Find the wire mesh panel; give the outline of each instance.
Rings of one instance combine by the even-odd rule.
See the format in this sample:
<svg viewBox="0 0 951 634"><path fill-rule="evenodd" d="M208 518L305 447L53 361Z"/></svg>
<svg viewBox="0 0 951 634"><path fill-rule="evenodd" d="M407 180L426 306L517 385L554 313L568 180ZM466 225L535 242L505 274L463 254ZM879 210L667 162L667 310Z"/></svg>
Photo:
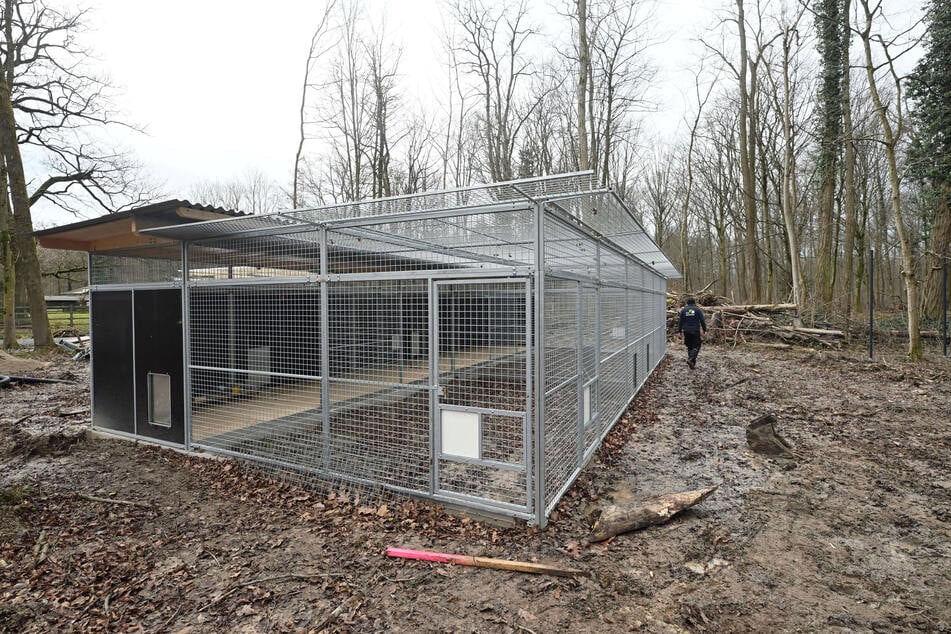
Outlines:
<svg viewBox="0 0 951 634"><path fill-rule="evenodd" d="M321 453L321 417L319 307L319 290L316 285L248 286L226 286L191 288L189 293L191 402L192 406L192 443L261 458L268 458L295 465L313 466Z"/></svg>
<svg viewBox="0 0 951 634"><path fill-rule="evenodd" d="M599 375L600 346L598 342L599 330L599 293L596 287L583 285L581 289L581 343L582 373L579 394L580 416L583 427L583 444L586 449L594 448L598 439L600 427L599 404Z"/></svg>
<svg viewBox="0 0 951 634"><path fill-rule="evenodd" d="M620 413L631 395L627 374L627 360L624 353L626 349L626 294L624 288L602 287L600 294L600 333L600 364L599 379L601 412L605 424L611 424Z"/></svg>
<svg viewBox="0 0 951 634"><path fill-rule="evenodd" d="M121 251L113 251L105 253L90 253L91 267L89 273L90 284L95 286L110 285L134 285L150 283L182 282L182 267L181 248L176 244L164 244L151 247L138 247L134 255L126 254Z"/></svg>
<svg viewBox="0 0 951 634"><path fill-rule="evenodd" d="M190 281L254 278L274 278L298 276L320 272L320 255L319 232L310 231L289 234L260 236L249 238L225 238L189 244L189 277Z"/></svg>
<svg viewBox="0 0 951 634"><path fill-rule="evenodd" d="M521 179L517 181L476 185L447 191L426 192L405 196L353 202L318 209L284 212L284 216L304 222L316 223L351 218L365 218L430 210L460 209L460 216L467 210L484 206L509 202L522 202L528 199L540 199L548 197L559 197L591 191L596 179L591 172L585 172L536 178Z"/></svg>
<svg viewBox="0 0 951 634"><path fill-rule="evenodd" d="M567 483L581 461L579 399L579 354L581 341L579 337L580 286L578 282L548 277L545 283L545 362L544 366L545 380L545 496L546 506L554 503L559 492Z"/></svg>
<svg viewBox="0 0 951 634"><path fill-rule="evenodd" d="M329 432L330 444L327 458L331 472L341 477L424 492L429 490L432 469L430 447L430 392L429 309L427 283L422 280L373 280L329 283Z"/></svg>
<svg viewBox="0 0 951 634"><path fill-rule="evenodd" d="M527 375L527 330L530 294L527 284L523 282L440 282L436 284L438 401L436 411L437 463L437 488L441 493L482 499L490 503L528 509L529 461Z"/></svg>
<svg viewBox="0 0 951 634"><path fill-rule="evenodd" d="M529 208L515 211L488 213L461 213L457 216L375 223L367 219L367 224L336 228L329 232L328 251L331 272L340 273L383 271L408 271L463 268L492 268L531 265L534 259L533 213Z"/></svg>
<svg viewBox="0 0 951 634"><path fill-rule="evenodd" d="M598 247L597 243L576 228L569 225L557 218L548 217L545 224L545 265L546 271L597 280L598 262L597 253Z"/></svg>
<svg viewBox="0 0 951 634"><path fill-rule="evenodd" d="M353 382L341 379L330 379L331 402L329 435L328 468L331 477L357 483L378 484L423 493L429 492L432 468L430 448L430 390L396 385L372 385L366 382Z"/></svg>
<svg viewBox="0 0 951 634"><path fill-rule="evenodd" d="M626 284L627 280L627 260L623 256L604 245L601 245L599 259L599 279L605 283L613 283L621 285Z"/></svg>

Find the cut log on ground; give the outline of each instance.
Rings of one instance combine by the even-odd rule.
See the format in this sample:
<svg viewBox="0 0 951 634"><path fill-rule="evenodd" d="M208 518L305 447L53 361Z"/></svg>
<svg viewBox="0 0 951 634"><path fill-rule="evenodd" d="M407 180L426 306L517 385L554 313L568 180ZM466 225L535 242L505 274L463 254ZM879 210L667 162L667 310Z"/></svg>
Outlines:
<svg viewBox="0 0 951 634"><path fill-rule="evenodd" d="M797 310L797 305L792 303L783 303L781 304L762 304L740 305L731 305L701 306L705 311L718 311L741 314L750 312L754 312L770 314L794 312Z"/></svg>
<svg viewBox="0 0 951 634"><path fill-rule="evenodd" d="M791 445L779 435L775 428L776 418L770 413L757 418L748 425L746 432L748 446L755 452L767 455L786 458L795 458Z"/></svg>
<svg viewBox="0 0 951 634"><path fill-rule="evenodd" d="M844 337L845 333L840 330L822 329L802 327L788 326L785 329L793 332L819 336L836 337Z"/></svg>
<svg viewBox="0 0 951 634"><path fill-rule="evenodd" d="M935 330L920 330L920 337L928 339L940 339L942 336L942 332ZM900 330L890 329L885 331L889 336L905 338L906 340L908 336L908 330Z"/></svg>
<svg viewBox="0 0 951 634"><path fill-rule="evenodd" d="M616 535L653 525L664 524L677 514L701 502L717 490L717 486L708 488L667 494L646 499L633 506L626 505L620 506L613 505L604 509L595 524L589 538L590 542L600 542Z"/></svg>

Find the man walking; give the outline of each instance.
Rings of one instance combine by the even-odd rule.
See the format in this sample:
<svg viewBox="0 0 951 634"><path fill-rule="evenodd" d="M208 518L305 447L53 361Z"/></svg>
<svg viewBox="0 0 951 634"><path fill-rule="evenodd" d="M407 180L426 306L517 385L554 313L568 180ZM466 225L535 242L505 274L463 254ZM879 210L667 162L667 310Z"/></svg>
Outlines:
<svg viewBox="0 0 951 634"><path fill-rule="evenodd" d="M696 304L695 299L691 297L679 313L677 333L683 333L684 341L688 354L688 364L691 369L695 367L701 344L701 329L705 334L707 330L703 312Z"/></svg>

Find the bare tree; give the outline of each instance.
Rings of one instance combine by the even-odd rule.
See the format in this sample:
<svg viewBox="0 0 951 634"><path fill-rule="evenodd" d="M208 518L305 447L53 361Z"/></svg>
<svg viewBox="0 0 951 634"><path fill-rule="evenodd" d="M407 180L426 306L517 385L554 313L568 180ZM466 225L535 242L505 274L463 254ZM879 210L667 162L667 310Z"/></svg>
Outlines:
<svg viewBox="0 0 951 634"><path fill-rule="evenodd" d="M672 176L674 159L670 151L656 154L643 178L643 197L649 208L654 232L654 241L663 248L667 241L666 229L670 224L676 210L675 201L675 193L673 189Z"/></svg>
<svg viewBox="0 0 951 634"><path fill-rule="evenodd" d="M757 227L758 221L754 185L755 157L751 157L750 126L750 98L748 77L750 60L747 50L746 19L744 8L744 0L736 0L737 12L736 20L738 31L740 54L738 65L739 91L739 156L742 181L743 206L745 214L745 233L744 237L749 297L752 302L759 302L761 285L757 238Z"/></svg>
<svg viewBox="0 0 951 634"><path fill-rule="evenodd" d="M103 126L116 125L132 128L118 121L111 105L110 88L106 80L90 71L89 54L79 43L87 13L81 10L59 10L41 0L4 0L2 38L0 44L5 98L0 99L3 117L4 156L8 178L4 192L8 191L13 213L12 224L15 236L17 277L26 287L36 346L52 345L42 293L41 277L32 234L31 206L43 199L72 213L93 205L110 212L140 204L154 198L153 186L140 174L138 166L126 152L107 147L101 140ZM31 175L25 172L20 148L29 148Z"/></svg>
<svg viewBox="0 0 951 634"><path fill-rule="evenodd" d="M797 133L798 125L795 119L796 107L795 101L794 56L800 40L799 25L805 13L806 5L801 3L790 16L784 10L778 21L780 33L781 56L779 62L781 66L781 84L777 85L773 64L766 63L764 76L770 84L774 107L780 116L783 142L782 171L782 181L780 203L784 225L792 290L792 298L799 311L803 305L804 293L800 254L799 236L795 218L798 198L797 173Z"/></svg>
<svg viewBox="0 0 951 634"><path fill-rule="evenodd" d="M907 309L909 342L908 357L913 360L921 358L923 350L920 330L918 284L915 259L902 208L901 197L901 177L898 170L897 147L905 130L902 100L902 82L895 68L895 58L912 49L912 45L896 55L893 50L897 42L896 38L886 41L881 34L872 34L874 18L881 15L881 1L871 9L868 0L858 0L866 19L859 32L865 55L865 66L869 89L881 127L891 193L891 210L901 250L901 274L904 280ZM876 77L876 71L881 68L886 69L895 87L895 98L888 106L883 101ZM874 38L886 59L879 65L875 64L871 47Z"/></svg>
<svg viewBox="0 0 951 634"><path fill-rule="evenodd" d="M656 41L651 29L654 19L653 4L642 0L604 0L593 6L597 9L594 27L598 30L591 46L594 58L589 91L589 104L591 135L590 153L600 173L601 185L606 186L616 178L611 170L614 150L620 137L629 137L638 129L632 119L639 110L647 109L646 93L655 72L645 53Z"/></svg>
<svg viewBox="0 0 951 634"><path fill-rule="evenodd" d="M15 243L13 229L13 218L7 193L8 189L8 180L5 160L0 155L0 190L3 194L0 198L0 264L3 268L2 282L3 286L3 346L6 350L20 347L16 337L15 316L15 309L16 301L15 290L16 286L14 262L15 256Z"/></svg>
<svg viewBox="0 0 951 634"><path fill-rule="evenodd" d="M527 7L524 3L499 9L491 8L480 0L464 0L453 5L454 18L465 34L465 41L459 51L462 66L478 83L477 91L482 101L481 125L485 146L485 171L492 180L509 180L513 177L517 137L538 100L525 104L521 94L522 80L534 74L534 66L526 52L526 42L537 32L528 24Z"/></svg>
<svg viewBox="0 0 951 634"><path fill-rule="evenodd" d="M52 340L33 232L33 226L26 178L17 137L17 126L11 89L14 80L15 58L8 49L3 61L3 71L0 75L0 155L6 165L10 199L12 204L14 240L21 268L20 278L24 280L29 302L34 345L38 348L51 347ZM4 0L3 29L5 43L13 42L14 0Z"/></svg>
<svg viewBox="0 0 951 634"><path fill-rule="evenodd" d="M372 144L370 148L370 160L372 177L371 196L375 198L390 196L392 192L390 178L391 146L390 130L395 104L395 78L400 56L400 51L387 50L384 39L381 35L377 35L371 43L366 45L366 54L370 69L370 80L373 97L372 102Z"/></svg>
<svg viewBox="0 0 951 634"><path fill-rule="evenodd" d="M591 56L588 41L588 17L587 0L576 0L577 10L578 52L577 112L577 123L579 156L578 165L580 170L588 170L589 165L588 128L586 119L587 111L587 97L590 79Z"/></svg>
<svg viewBox="0 0 951 634"><path fill-rule="evenodd" d="M305 65L305 70L299 112L299 135L298 144L295 155L291 202L294 209L298 208L299 198L299 183L303 149L306 138L305 126L307 106L307 96L311 90L310 80L315 64L320 60L335 46L336 42L328 44L323 41L328 38L329 22L336 5L336 0L329 0L314 31L311 40Z"/></svg>
<svg viewBox="0 0 951 634"><path fill-rule="evenodd" d="M688 238L689 216L694 182L693 163L694 149L704 108L709 99L716 84L716 78L708 83L705 94L701 95L701 89L700 84L703 71L703 62L694 76L694 89L696 101L696 112L690 126L688 144L685 159L685 175L684 194L681 207L680 243L681 257L681 271L683 278L684 289L689 291L691 280L688 257Z"/></svg>
<svg viewBox="0 0 951 634"><path fill-rule="evenodd" d="M249 170L241 176L224 181L203 181L190 188L189 196L194 202L255 214L273 212L287 202L279 187L261 171Z"/></svg>

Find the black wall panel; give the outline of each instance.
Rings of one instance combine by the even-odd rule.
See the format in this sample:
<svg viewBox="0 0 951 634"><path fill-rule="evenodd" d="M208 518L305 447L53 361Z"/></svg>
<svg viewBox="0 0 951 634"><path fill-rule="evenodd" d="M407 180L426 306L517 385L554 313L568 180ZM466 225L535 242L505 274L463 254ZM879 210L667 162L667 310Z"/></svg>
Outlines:
<svg viewBox="0 0 951 634"><path fill-rule="evenodd" d="M135 418L133 376L132 291L94 291L91 296L91 337L93 349L92 368L93 423L96 427L130 433L135 433Z"/></svg>
<svg viewBox="0 0 951 634"><path fill-rule="evenodd" d="M137 423L137 432L140 436L184 445L184 375L182 341L181 291L176 289L136 290L134 306L135 332L135 383ZM171 427L154 425L149 422L149 411L148 376L149 372L169 375L171 386Z"/></svg>

